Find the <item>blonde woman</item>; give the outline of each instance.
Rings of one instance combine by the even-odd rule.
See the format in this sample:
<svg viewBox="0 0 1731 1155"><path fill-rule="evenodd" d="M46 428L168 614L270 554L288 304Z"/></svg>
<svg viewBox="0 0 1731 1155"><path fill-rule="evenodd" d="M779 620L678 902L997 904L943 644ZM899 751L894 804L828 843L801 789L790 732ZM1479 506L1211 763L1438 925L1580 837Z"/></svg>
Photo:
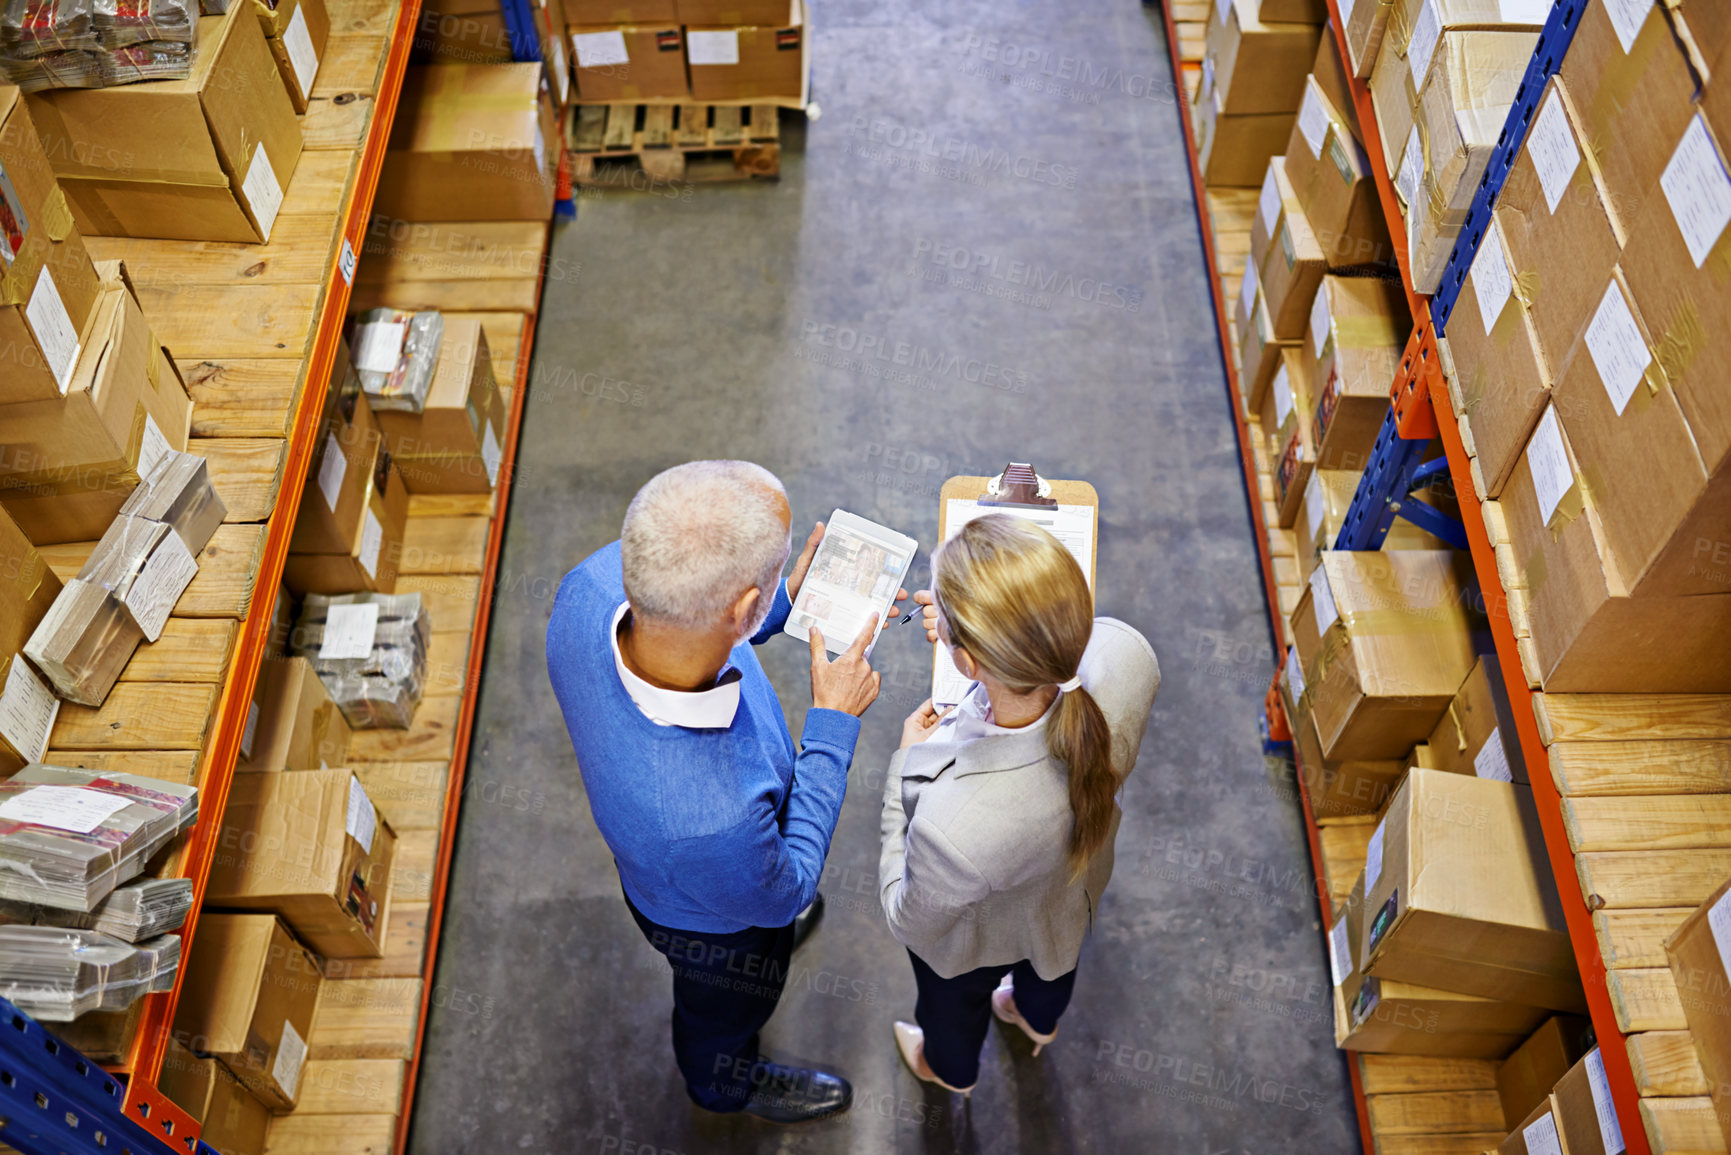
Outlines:
<svg viewBox="0 0 1731 1155"><path fill-rule="evenodd" d="M897 1049L918 1078L964 1094L972 1090L991 1016L1018 1027L1039 1048L1052 1040L1072 993L1080 949L1113 869L1113 846L1121 815L1114 796L1134 763L1160 677L1156 656L1143 636L1119 620L1093 617L1091 592L1077 562L1048 532L1025 520L995 513L972 521L933 553L933 590L919 592L930 640L948 646L958 669L975 682L959 706L939 717L929 700L905 721L901 747L891 760L885 784L879 886L890 929L909 950L918 989L914 1023L895 1022Z"/></svg>

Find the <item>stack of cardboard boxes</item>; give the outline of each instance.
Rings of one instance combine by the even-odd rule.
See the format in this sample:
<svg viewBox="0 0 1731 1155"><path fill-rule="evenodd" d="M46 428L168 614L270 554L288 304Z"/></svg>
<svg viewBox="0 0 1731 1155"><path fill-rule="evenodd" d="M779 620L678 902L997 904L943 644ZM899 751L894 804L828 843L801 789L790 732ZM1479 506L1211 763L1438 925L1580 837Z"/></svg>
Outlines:
<svg viewBox="0 0 1731 1155"><path fill-rule="evenodd" d="M564 29L570 41L573 102L643 102L804 101L807 73L807 33L803 0L563 0Z"/></svg>
<svg viewBox="0 0 1731 1155"><path fill-rule="evenodd" d="M1731 639L1731 405L1711 350L1731 325L1731 261L1730 84L1721 78L1727 35L1713 7L1591 1L1558 74L1547 85L1447 327L1445 350L1480 498L1495 498L1501 557L1529 684L1554 691L1731 691L1731 667L1721 659Z"/></svg>
<svg viewBox="0 0 1731 1155"><path fill-rule="evenodd" d="M1210 14L1200 88L1195 95L1192 110L1203 180L1210 187L1256 187L1268 161L1286 142L1304 95L1306 75L1311 71L1328 11L1318 0L1218 0Z"/></svg>

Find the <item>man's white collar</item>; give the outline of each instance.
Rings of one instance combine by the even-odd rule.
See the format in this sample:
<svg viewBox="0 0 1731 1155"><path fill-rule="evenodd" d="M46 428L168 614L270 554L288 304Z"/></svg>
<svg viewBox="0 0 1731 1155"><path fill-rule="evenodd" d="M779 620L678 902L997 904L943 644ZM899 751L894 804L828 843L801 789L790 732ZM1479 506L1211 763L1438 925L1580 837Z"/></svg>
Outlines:
<svg viewBox="0 0 1731 1155"><path fill-rule="evenodd" d="M724 729L730 727L739 706L741 674L735 669L724 670L721 684L707 690L691 692L670 690L655 686L638 676L627 667L619 646L619 626L630 609L629 602L623 602L615 612L610 631L611 643L617 672L623 686L640 711L657 725L704 729Z"/></svg>

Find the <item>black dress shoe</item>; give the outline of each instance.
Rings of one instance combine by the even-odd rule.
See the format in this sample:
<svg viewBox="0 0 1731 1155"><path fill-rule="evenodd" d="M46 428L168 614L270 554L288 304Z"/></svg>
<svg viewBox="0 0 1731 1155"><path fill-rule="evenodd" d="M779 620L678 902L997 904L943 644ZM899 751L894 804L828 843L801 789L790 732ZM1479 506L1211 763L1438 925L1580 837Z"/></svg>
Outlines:
<svg viewBox="0 0 1731 1155"><path fill-rule="evenodd" d="M792 949L797 950L811 935L821 920L825 909L825 900L821 893L818 893L811 904L799 913L793 921L794 935Z"/></svg>
<svg viewBox="0 0 1731 1155"><path fill-rule="evenodd" d="M743 1111L772 1123L791 1124L813 1121L841 1113L851 1105L854 1090L844 1078L812 1068L791 1067L760 1060L752 1073L753 1090Z"/></svg>

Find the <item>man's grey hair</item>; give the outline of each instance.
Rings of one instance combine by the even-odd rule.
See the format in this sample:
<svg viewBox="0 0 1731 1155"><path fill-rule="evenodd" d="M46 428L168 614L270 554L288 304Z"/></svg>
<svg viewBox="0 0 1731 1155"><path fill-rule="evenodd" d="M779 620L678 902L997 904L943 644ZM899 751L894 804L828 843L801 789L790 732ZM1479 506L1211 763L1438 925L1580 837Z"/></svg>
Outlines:
<svg viewBox="0 0 1731 1155"><path fill-rule="evenodd" d="M791 551L791 533L780 517L786 501L784 486L775 475L755 463L733 460L699 460L676 466L656 475L637 492L626 512L621 537L623 581L634 614L702 630L716 625L745 590L756 587L762 595L756 620L767 615L779 577Z"/></svg>

